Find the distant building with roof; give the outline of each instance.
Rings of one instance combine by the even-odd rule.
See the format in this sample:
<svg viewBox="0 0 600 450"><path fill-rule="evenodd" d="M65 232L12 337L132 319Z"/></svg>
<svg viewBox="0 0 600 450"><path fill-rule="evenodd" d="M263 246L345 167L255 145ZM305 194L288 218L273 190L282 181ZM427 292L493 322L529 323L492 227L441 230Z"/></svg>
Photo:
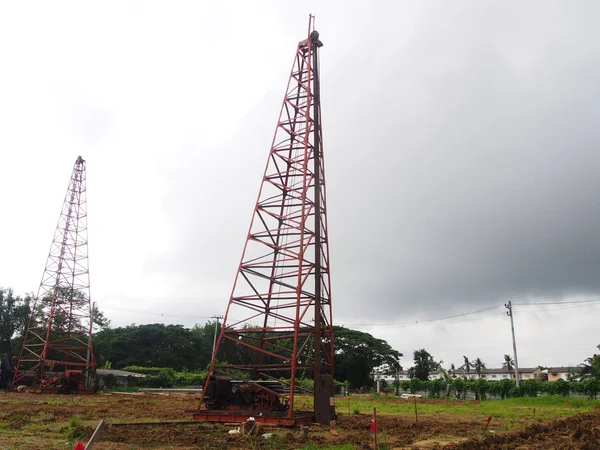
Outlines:
<svg viewBox="0 0 600 450"><path fill-rule="evenodd" d="M488 381L498 381L505 379L515 380L515 371L504 368L493 368L491 369L482 369L479 375L472 369L468 372L464 369L458 369L446 372L451 378L474 379L485 379ZM534 368L519 368L520 380L529 380L540 379L543 371L538 367ZM441 379L445 378L443 371L432 371L429 376L429 380ZM409 381L408 370L398 371L398 381ZM385 380L387 383L396 381L396 376L391 373L386 375L379 375L378 378Z"/></svg>
<svg viewBox="0 0 600 450"><path fill-rule="evenodd" d="M581 371L581 367L573 366L560 366L558 367L554 367L548 368L548 381L556 381L562 379L566 381L570 380L571 376L578 377Z"/></svg>

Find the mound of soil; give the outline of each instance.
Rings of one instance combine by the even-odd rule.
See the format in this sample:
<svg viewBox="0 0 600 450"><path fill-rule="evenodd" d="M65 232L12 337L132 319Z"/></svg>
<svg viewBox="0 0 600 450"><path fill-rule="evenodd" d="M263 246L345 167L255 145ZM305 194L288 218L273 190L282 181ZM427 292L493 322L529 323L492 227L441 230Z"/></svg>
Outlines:
<svg viewBox="0 0 600 450"><path fill-rule="evenodd" d="M483 438L470 439L460 443L450 444L442 447L447 450L505 449L575 449L596 450L600 449L600 410L596 408L594 412L580 414L570 417L553 421L546 424L535 424L518 431L506 433L501 435L489 435Z"/></svg>

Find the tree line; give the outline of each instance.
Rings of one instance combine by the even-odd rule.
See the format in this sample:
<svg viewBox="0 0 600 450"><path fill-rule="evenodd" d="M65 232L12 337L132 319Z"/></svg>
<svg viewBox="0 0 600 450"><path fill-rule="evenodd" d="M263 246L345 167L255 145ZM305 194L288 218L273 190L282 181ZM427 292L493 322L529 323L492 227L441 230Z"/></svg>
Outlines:
<svg viewBox="0 0 600 450"><path fill-rule="evenodd" d="M112 368L119 369L129 368L133 366L146 367L169 368L179 372L183 371L204 372L211 361L215 328L218 324L212 320L204 324L188 328L181 325L147 324L113 328L105 328L94 335L94 350L99 366L108 365ZM341 382L347 382L354 387L371 386L373 382L373 373L376 368L386 367L390 371L401 370L400 361L402 354L391 347L385 340L379 339L367 333L338 326L334 326L335 345L334 378ZM254 356L248 348L227 340L221 343L218 357L222 363L226 361L231 364L252 361ZM306 377L311 378L312 374L306 373Z"/></svg>
<svg viewBox="0 0 600 450"><path fill-rule="evenodd" d="M209 322L189 328L180 325L148 324L111 327L110 320L95 307L93 314L94 324L93 348L98 366L119 369L130 367L158 367L184 374L205 372L211 360L216 322ZM368 333L334 325L335 346L334 377L338 382L344 382L355 388L373 385L373 373L394 374L401 370L400 359L403 355L384 340L375 337ZM18 356L27 324L33 299L32 295L21 296L15 295L12 289L0 288L0 352ZM432 372L439 370L452 377L456 369L453 363L448 370L442 369L443 361L436 361L432 355L424 349L413 351L413 366L407 371L410 379L426 382ZM220 346L219 358L231 364L252 361L252 356L246 346L239 346L229 341ZM600 355L595 354L580 365L580 379L600 379ZM467 356L463 356L464 363L458 368L466 371L468 379L471 372L479 375L486 366L480 357L471 361ZM509 355L504 355L503 366L512 371L514 363ZM306 379L312 374L305 374Z"/></svg>
<svg viewBox="0 0 600 450"><path fill-rule="evenodd" d="M490 396L503 398L529 396L533 397L543 394L567 396L574 393L586 395L595 400L600 390L600 379L591 377L579 382L560 379L550 383L537 380L525 380L520 382L520 388L516 388L515 380L505 379L498 381L489 381L485 379L474 379L452 378L429 380L422 380L415 378L409 381L394 382L383 386L383 390L391 392L397 387L408 393L414 394L423 392L432 398L444 398L465 399L468 393L473 393L476 400L484 400Z"/></svg>
<svg viewBox="0 0 600 450"><path fill-rule="evenodd" d="M412 380L428 381L430 374L437 371L442 373L446 379L455 378L457 370L453 362L447 370L443 368L443 361L437 362L431 354L424 349L413 351L413 365L408 371L408 377ZM585 381L591 379L600 382L600 354L594 354L578 366L578 370L570 375L570 381ZM476 359L472 360L463 355L464 364L458 367L468 380L470 378L476 374L477 378L481 378L482 371L486 369L486 365L481 358L477 357ZM511 356L504 354L502 367L512 372L515 368L514 362ZM540 381L547 381L547 374L542 375L546 377ZM549 368L538 366L543 370L547 370ZM596 347L600 350L600 344Z"/></svg>
<svg viewBox="0 0 600 450"><path fill-rule="evenodd" d="M135 367L154 367L166 369L168 373L204 373L211 361L216 322L212 321L187 328L182 325L147 324L111 327L110 320L95 307L93 314L94 324L93 347L98 367L121 369ZM392 348L386 341L375 337L368 333L339 326L334 326L335 345L334 378L340 382L348 382L352 387L372 386L375 368L391 372L401 369L400 360L403 354ZM18 356L33 302L33 295L16 296L12 289L0 288L0 352ZM224 341L220 347L219 360L232 364L251 361L253 356L247 347L236 345L230 341ZM306 373L304 377L309 378L313 375Z"/></svg>

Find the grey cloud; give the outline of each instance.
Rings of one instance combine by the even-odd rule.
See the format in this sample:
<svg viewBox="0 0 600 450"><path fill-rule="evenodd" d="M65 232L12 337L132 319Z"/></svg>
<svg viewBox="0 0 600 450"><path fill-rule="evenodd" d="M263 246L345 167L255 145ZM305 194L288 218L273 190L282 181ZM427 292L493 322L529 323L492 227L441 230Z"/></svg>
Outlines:
<svg viewBox="0 0 600 450"><path fill-rule="evenodd" d="M394 38L394 14L379 10L379 20L366 20L369 27L350 51L335 30L347 29L347 24L320 22L320 30L325 46L322 52L324 132L327 173L334 308L336 316L393 320L403 315L429 315L533 296L560 298L574 294L600 294L600 211L595 195L600 189L598 144L600 41L591 39L590 11L552 3L538 15L537 10L462 3L463 7L418 12L418 23L406 39ZM171 270L183 274L198 292L208 285L213 293L221 291L224 309L239 260L283 91L271 93L247 115L246 122L221 147L205 151L192 143L182 154L171 180L174 185L165 205L178 239L170 252L148 266L153 270ZM557 40L546 39L556 31L567 28L571 33ZM378 308L364 307L370 301L377 301Z"/></svg>

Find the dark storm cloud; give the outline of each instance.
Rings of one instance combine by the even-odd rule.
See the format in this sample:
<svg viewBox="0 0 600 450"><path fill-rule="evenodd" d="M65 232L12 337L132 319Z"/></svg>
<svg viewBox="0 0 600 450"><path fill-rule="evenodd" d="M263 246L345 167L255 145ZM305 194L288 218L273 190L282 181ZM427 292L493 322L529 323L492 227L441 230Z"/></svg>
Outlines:
<svg viewBox="0 0 600 450"><path fill-rule="evenodd" d="M599 292L600 213L596 196L600 183L596 174L600 164L597 123L599 115L597 79L600 74L600 61L597 42L577 43L596 47L590 59L578 60L572 56L579 50L568 45L542 46L542 61L529 71L511 67L510 50L500 51L496 43L515 30L496 31L502 26L484 15L478 17L484 24L453 22L453 26L431 29L431 34L411 43L413 48L392 48L378 56L390 64L374 84L388 88L366 93L357 103L364 106L341 118L367 125L362 133L346 133L342 147L354 150L345 154L344 171L336 186L335 162L329 164L330 210L340 216L332 218L332 247L346 268L336 270L336 293L351 306L359 306L365 298L375 298L383 311L410 312L417 309L451 310L457 304L483 304L527 296L553 296ZM585 32L553 15L556 27L568 26L573 33ZM539 40L533 29L528 39ZM335 188L341 184L347 187L343 192Z"/></svg>
<svg viewBox="0 0 600 450"><path fill-rule="evenodd" d="M451 310L499 303L507 299L540 296L556 298L578 294L600 294L600 210L596 196L600 189L599 115L600 40L593 39L592 2L585 7L543 2L539 8L501 7L486 3L454 4L420 12L408 33L400 19L402 11L378 11L361 20L364 34L347 38L354 44L349 49L339 31L349 26L323 20L320 31L326 45L322 52L324 130L334 299L337 317L367 317L392 319L427 309L442 314ZM183 151L166 206L177 234L172 251L149 268L182 272L198 291L207 290L226 301L240 256L282 93L273 91L249 113L245 122L224 145L209 152L193 145ZM365 308L366 301L377 302L377 308Z"/></svg>

